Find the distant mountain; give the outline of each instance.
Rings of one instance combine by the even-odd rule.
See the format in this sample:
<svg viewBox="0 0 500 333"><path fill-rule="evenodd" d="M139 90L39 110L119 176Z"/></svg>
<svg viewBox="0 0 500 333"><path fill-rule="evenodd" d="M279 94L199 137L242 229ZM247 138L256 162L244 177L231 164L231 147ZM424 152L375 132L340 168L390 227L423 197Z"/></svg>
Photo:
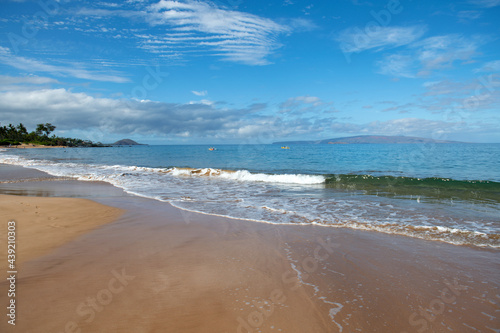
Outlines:
<svg viewBox="0 0 500 333"><path fill-rule="evenodd" d="M363 136L344 137L338 138L328 139L316 141L292 141L274 142L273 144L285 145L302 144L399 144L432 143L463 143L456 141L436 140L428 138L413 137L403 136L383 136L365 135Z"/></svg>
<svg viewBox="0 0 500 333"><path fill-rule="evenodd" d="M133 140L129 139L123 139L116 142L111 144L111 145L116 146L120 146L129 145L127 146L136 145L144 145L139 143L138 143Z"/></svg>

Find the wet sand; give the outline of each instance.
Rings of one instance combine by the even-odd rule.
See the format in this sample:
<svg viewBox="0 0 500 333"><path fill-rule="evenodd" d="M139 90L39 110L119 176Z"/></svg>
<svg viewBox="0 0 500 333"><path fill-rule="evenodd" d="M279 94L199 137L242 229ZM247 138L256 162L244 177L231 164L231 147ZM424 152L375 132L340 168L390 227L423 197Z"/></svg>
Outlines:
<svg viewBox="0 0 500 333"><path fill-rule="evenodd" d="M41 219L60 212L50 205L61 196L94 200L101 205L127 210L112 223L100 217L90 219L97 223L85 232L24 261L19 267L17 286L17 318L15 328L8 324L5 315L0 324L0 332L353 332L500 332L499 284L500 260L497 250L466 247L365 231L315 226L282 226L229 219L183 211L161 202L128 195L107 184L58 179L33 170L0 165L0 193L14 195L7 207L13 219L20 220L22 212L14 204L28 200L39 200ZM92 207L82 213L77 206L64 213L69 226L84 215L95 213ZM4 279L0 284L0 295L5 298L8 286ZM24 242L21 233L17 242Z"/></svg>

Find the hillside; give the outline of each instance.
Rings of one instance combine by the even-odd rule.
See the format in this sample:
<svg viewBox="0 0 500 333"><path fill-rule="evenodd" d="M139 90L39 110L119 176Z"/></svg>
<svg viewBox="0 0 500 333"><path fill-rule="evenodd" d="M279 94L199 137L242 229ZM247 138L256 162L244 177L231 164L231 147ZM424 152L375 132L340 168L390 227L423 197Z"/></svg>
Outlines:
<svg viewBox="0 0 500 333"><path fill-rule="evenodd" d="M457 141L436 140L428 138L415 137L401 136L385 136L365 135L363 136L344 137L313 141L292 141L274 142L273 144L285 145L300 144L404 144L427 143L462 143Z"/></svg>
<svg viewBox="0 0 500 333"><path fill-rule="evenodd" d="M128 145L126 146L137 145L144 145L139 143L138 143L133 140L129 139L121 139L123 140L115 141L117 142L110 144L113 146L123 146Z"/></svg>

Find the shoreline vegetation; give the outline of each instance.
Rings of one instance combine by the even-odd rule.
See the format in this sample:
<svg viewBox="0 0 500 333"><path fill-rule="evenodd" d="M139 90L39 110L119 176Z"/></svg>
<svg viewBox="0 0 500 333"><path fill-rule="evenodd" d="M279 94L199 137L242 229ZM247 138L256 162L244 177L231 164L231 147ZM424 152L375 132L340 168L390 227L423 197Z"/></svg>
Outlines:
<svg viewBox="0 0 500 333"><path fill-rule="evenodd" d="M16 126L10 124L7 126L0 126L0 146L7 147L17 146L17 148L31 148L36 147L40 148L53 147L104 147L105 145L99 142L95 143L89 140L84 140L80 139L59 137L55 135L49 136L57 127L49 123L41 124L37 124L35 131L28 132L27 128L21 123Z"/></svg>
<svg viewBox="0 0 500 333"><path fill-rule="evenodd" d="M57 127L49 123L41 124L37 124L35 131L28 132L27 128L21 123L16 126L10 124L7 126L0 126L0 147L7 148L57 148L80 147L105 147L122 146L143 145L129 139L123 139L111 144L104 144L100 142L95 143L90 140L84 140L76 138L71 138L59 137L55 135L49 136Z"/></svg>

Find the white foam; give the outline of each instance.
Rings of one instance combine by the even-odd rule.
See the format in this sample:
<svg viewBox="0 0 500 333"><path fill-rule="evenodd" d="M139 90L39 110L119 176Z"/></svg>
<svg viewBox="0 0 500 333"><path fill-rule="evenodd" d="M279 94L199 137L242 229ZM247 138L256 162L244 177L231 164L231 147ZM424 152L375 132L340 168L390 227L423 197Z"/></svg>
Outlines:
<svg viewBox="0 0 500 333"><path fill-rule="evenodd" d="M342 304L334 302L327 300L325 296L319 296L320 290L318 286L314 284L304 281L304 279L308 278L310 274L303 274L297 267L293 262L297 263L297 261L292 258L290 249L287 247L283 248L287 254L287 258L289 261L292 268L297 274L297 278L301 284L309 286L313 288L314 294L317 298L326 304L335 305L336 307L329 309L329 315L333 323L336 324L339 329L339 333L343 331L343 327L338 323L336 322L335 317L339 311L343 308Z"/></svg>
<svg viewBox="0 0 500 333"><path fill-rule="evenodd" d="M231 171L227 170L207 168L196 169L184 168L171 168L168 172L175 176L201 176L216 177L224 179L239 181L246 181L263 182L274 183L297 184L320 184L325 182L325 177L318 175L292 174L274 174L252 173L246 170Z"/></svg>
<svg viewBox="0 0 500 333"><path fill-rule="evenodd" d="M319 184L324 183L325 179L323 176L312 175L296 174L277 174L273 175L257 173L255 174L249 172L245 170L241 170L234 173L222 173L220 177L227 179L243 181L249 181L268 182L275 183L298 184Z"/></svg>
<svg viewBox="0 0 500 333"><path fill-rule="evenodd" d="M431 215L396 205L382 205L376 200L363 198L333 197L315 187L306 185L324 182L324 176L297 174L277 174L251 173L245 170L235 171L210 168L195 169L191 168L159 168L119 165L102 165L32 159L3 152L0 155L0 163L24 166L44 171L54 176L73 177L80 180L91 181L104 181L135 195L167 202L183 210L218 216L275 224L304 225L312 224L331 227L344 227L382 232L432 240L437 240L459 245L468 244L498 248L500 244L493 236L498 233L498 225L459 219L450 219L439 214Z"/></svg>

